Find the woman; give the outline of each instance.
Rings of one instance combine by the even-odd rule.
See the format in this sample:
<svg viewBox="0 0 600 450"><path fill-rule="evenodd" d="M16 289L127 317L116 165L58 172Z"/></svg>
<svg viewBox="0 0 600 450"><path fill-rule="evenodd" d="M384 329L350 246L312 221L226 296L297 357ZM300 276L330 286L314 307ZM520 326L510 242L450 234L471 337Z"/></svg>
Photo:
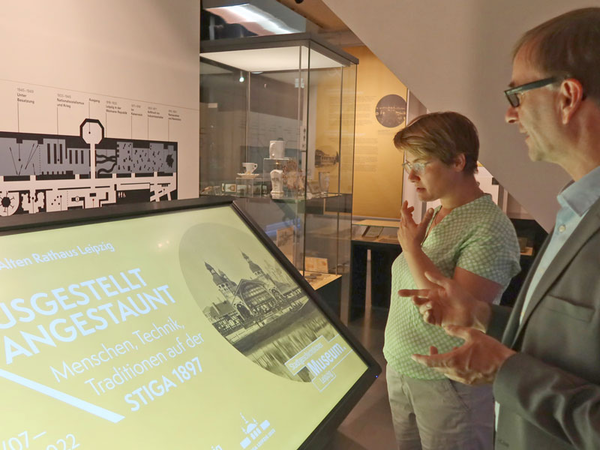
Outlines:
<svg viewBox="0 0 600 450"><path fill-rule="evenodd" d="M415 185L419 200L426 202L440 200L442 206L428 210L421 224L416 224L412 216L413 208L403 202L398 237L403 251L392 266L392 299L385 335L384 355L387 361L387 383L398 448L404 450L418 449L463 450L493 448L493 400L490 386L471 387L457 383L411 360L412 353L429 354L429 345L435 345L442 354L462 344L462 340L446 335L442 329L424 322L417 308L410 299L397 296L398 289L434 287L425 276L425 272L437 273L454 279L481 301L497 303L510 280L519 270L519 246L514 228L509 220L487 194L482 193L474 176L477 167L479 141L476 128L469 119L453 111L420 116L395 135L394 145L407 153L405 167L409 181Z"/></svg>

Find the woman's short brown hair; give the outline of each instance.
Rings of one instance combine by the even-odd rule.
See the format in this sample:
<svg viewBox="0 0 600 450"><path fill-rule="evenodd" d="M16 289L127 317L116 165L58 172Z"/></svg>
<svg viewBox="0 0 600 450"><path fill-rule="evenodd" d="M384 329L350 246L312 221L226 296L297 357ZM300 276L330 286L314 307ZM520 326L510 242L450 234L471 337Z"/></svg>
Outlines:
<svg viewBox="0 0 600 450"><path fill-rule="evenodd" d="M463 171L468 174L474 174L477 169L477 163L479 151L479 140L476 128L468 118L456 112L437 112L420 116L411 121L412 122L394 136L394 144L398 149L407 151L420 156L433 156L447 165L451 165L461 153L465 155L465 166Z"/></svg>

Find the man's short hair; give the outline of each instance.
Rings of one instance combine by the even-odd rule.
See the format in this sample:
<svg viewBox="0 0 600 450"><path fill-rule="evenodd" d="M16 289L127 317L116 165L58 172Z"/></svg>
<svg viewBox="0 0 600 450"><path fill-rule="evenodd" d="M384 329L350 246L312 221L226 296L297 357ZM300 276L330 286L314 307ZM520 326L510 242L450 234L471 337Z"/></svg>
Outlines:
<svg viewBox="0 0 600 450"><path fill-rule="evenodd" d="M417 117L407 126L396 134L394 138L394 144L398 149L408 151L419 156L433 156L447 165L451 165L460 153L465 155L465 165L463 172L473 175L477 169L477 163L479 151L479 140L476 128L468 118L456 112L436 112Z"/></svg>
<svg viewBox="0 0 600 450"><path fill-rule="evenodd" d="M516 44L513 53L513 58L525 46L530 61L539 69L549 76L566 77L572 77L581 82L585 95L591 98L600 106L600 8L590 7L571 11L554 18L526 32Z"/></svg>

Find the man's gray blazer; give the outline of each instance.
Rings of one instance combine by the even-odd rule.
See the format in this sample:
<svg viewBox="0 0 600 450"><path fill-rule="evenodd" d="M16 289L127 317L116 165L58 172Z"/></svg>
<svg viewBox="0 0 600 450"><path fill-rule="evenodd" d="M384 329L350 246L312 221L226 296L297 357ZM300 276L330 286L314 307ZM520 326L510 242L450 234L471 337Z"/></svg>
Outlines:
<svg viewBox="0 0 600 450"><path fill-rule="evenodd" d="M533 266L510 315L500 307L495 307L488 333L502 338L502 343L520 352L506 360L499 371L493 386L495 398L500 405L495 449L526 450L581 449L600 450L600 201L596 201L556 256L536 288L520 325L519 320L528 286L532 276L548 243L549 237Z"/></svg>

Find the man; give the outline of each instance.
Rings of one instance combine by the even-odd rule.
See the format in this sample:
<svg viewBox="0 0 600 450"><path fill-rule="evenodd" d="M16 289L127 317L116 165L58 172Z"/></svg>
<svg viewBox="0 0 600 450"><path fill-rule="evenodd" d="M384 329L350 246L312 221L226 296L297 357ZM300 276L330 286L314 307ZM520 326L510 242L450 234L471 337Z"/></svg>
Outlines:
<svg viewBox="0 0 600 450"><path fill-rule="evenodd" d="M555 449L600 449L600 8L585 8L559 16L527 32L518 43L514 55L511 88L505 93L511 105L506 114L506 121L517 125L525 136L531 160L557 163L573 178L573 182L558 195L560 208L554 229L531 270L512 312L476 300L449 279L428 275L429 280L440 286L434 290L401 290L400 296L412 296L425 321L445 327L447 334L465 339L465 344L448 353L439 354L433 346L429 356L413 355L414 360L439 371L451 379L468 384L492 383L499 410L497 421L496 448L518 450Z"/></svg>

